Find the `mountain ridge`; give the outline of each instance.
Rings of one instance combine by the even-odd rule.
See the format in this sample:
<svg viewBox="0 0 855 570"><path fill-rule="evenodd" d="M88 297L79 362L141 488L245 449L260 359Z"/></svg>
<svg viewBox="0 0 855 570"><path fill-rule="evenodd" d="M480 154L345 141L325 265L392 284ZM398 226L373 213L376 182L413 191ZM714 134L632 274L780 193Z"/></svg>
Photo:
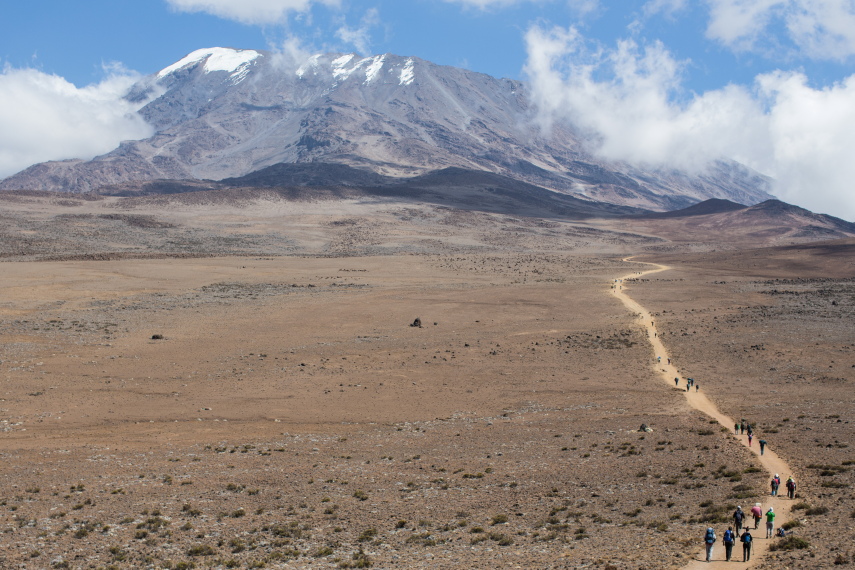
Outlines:
<svg viewBox="0 0 855 570"><path fill-rule="evenodd" d="M157 132L147 140L122 142L117 149L88 161L77 160L40 163L0 182L0 189L31 189L88 192L123 182L165 179L222 179L240 177L279 163L307 163L318 161L343 164L391 176L410 177L449 167L493 172L557 192L592 200L653 210L672 210L715 197L753 204L769 198L769 180L737 163L720 161L710 165L708 171L694 175L674 170L647 170L620 163L608 163L591 155L571 125L556 124L548 135L541 130L525 83L432 63L418 58L387 54L363 58L354 54L317 54L298 66L278 54L263 51L211 48L198 50L134 85L127 99L146 103L138 112Z"/></svg>

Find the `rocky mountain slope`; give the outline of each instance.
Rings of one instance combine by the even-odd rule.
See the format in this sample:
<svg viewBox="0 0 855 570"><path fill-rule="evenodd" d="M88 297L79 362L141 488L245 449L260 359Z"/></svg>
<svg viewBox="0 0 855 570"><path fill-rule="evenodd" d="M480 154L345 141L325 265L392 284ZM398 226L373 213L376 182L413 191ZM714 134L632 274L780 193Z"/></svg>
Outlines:
<svg viewBox="0 0 855 570"><path fill-rule="evenodd" d="M746 246L772 246L855 237L855 224L832 216L820 214L774 199L768 200L752 206L747 206L725 200L711 199L681 210L632 216L626 220L628 224L638 231L650 232L674 241L698 241L715 239L717 244L736 243Z"/></svg>
<svg viewBox="0 0 855 570"><path fill-rule="evenodd" d="M590 155L571 127L558 124L545 133L537 123L526 84L420 60L388 54L365 58L349 54L317 55L297 66L281 55L259 51L213 48L198 51L138 83L126 97L144 104L140 113L157 131L147 140L123 142L116 150L90 161L74 160L37 164L0 182L0 190L32 189L90 193L106 185L161 179L221 179L245 175L281 163L334 162L389 176L410 177L449 167L497 173L548 189L608 203L658 210L673 210L713 197L751 204L768 199L768 179L736 163L722 161L711 166L705 174L693 175L678 171L642 170L626 164L606 163Z"/></svg>

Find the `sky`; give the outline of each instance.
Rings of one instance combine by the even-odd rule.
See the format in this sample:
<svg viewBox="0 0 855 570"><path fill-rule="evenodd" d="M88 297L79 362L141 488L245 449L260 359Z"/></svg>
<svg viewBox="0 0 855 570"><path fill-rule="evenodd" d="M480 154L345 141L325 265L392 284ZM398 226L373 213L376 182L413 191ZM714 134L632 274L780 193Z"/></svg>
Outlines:
<svg viewBox="0 0 855 570"><path fill-rule="evenodd" d="M5 2L0 8L0 178L44 160L93 157L114 149L121 140L147 138L153 131L121 97L132 83L203 47L253 48L304 54L321 52L392 53L530 82L543 132L556 122L571 121L584 131L591 151L602 157L655 168L680 168L699 172L714 159L731 158L775 179L773 191L779 198L815 211L855 219L855 0L89 0L85 2L32 0Z"/></svg>

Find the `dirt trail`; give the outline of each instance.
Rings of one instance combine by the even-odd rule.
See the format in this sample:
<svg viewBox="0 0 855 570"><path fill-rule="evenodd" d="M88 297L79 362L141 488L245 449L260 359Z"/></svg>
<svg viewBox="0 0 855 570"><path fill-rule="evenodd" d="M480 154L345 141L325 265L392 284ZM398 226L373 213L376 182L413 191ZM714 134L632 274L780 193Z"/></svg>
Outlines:
<svg viewBox="0 0 855 570"><path fill-rule="evenodd" d="M778 497L773 497L766 493L761 505L764 513L771 507L777 515L775 521L775 528L791 519L790 506L794 501L787 498L783 482L793 471L789 465L767 447L763 455L760 455L759 445L756 441L750 446L746 435L733 435L732 431L736 421L721 412L709 398L698 389L703 385L703 378L696 382L697 388L686 392L686 379L681 376L676 366L670 363L670 357L658 333L652 316L645 308L628 296L626 286L634 280L643 276L668 270L669 266L643 262L633 261L655 267L646 271L636 272L615 280L613 287L614 294L626 307L640 318L647 332L648 338L654 350L653 364L663 381L674 388L674 378L680 378L679 386L691 406L713 418L721 425L728 429L732 436L754 453L759 464L768 473L770 481L773 474L779 474L783 480ZM742 562L742 545L738 541L734 546L731 562L726 563L722 539L726 526L720 525L715 529L718 539L714 548L713 562L706 564L704 551L702 547L703 536L697 536L698 544L701 548L692 561L684 567L688 569L703 568L730 568L734 560ZM760 522L757 531L752 532L754 543L750 562L746 563L743 568L753 567L766 555L771 540L766 540L765 519ZM754 503L746 503L743 508L747 513ZM631 257L624 260L631 261Z"/></svg>

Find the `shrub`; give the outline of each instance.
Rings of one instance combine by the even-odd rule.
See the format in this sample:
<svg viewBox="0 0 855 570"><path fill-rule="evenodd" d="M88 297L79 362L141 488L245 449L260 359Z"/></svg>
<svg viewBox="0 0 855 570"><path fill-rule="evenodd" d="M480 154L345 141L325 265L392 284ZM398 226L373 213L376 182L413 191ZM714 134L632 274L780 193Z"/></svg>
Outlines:
<svg viewBox="0 0 855 570"><path fill-rule="evenodd" d="M782 525L781 526L785 531L790 530L793 528L800 527L804 525L798 520L792 520L787 522L786 522Z"/></svg>
<svg viewBox="0 0 855 570"><path fill-rule="evenodd" d="M822 506L816 507L806 509L805 512L806 515L822 515L828 513L829 508Z"/></svg>
<svg viewBox="0 0 855 570"><path fill-rule="evenodd" d="M358 540L360 542L366 542L371 540L377 536L377 530L373 528L370 528L365 530L359 535Z"/></svg>
<svg viewBox="0 0 855 570"><path fill-rule="evenodd" d="M809 542L802 538L791 535L772 543L769 548L770 551L776 551L783 550L790 551L800 549L805 549L810 547Z"/></svg>
<svg viewBox="0 0 855 570"><path fill-rule="evenodd" d="M500 546L508 546L513 544L513 540L509 537L503 534L499 533L490 533L489 538L494 541Z"/></svg>
<svg viewBox="0 0 855 570"><path fill-rule="evenodd" d="M491 523L493 525L504 524L508 522L508 518L507 515L502 514L498 514L493 517Z"/></svg>
<svg viewBox="0 0 855 570"><path fill-rule="evenodd" d="M215 554L214 549L208 545L201 544L199 545L195 545L190 547L186 553L190 556L210 556Z"/></svg>
<svg viewBox="0 0 855 570"><path fill-rule="evenodd" d="M373 564L373 563L367 554L360 549L359 551L353 554L351 561L344 561L339 564L339 568L370 568Z"/></svg>

